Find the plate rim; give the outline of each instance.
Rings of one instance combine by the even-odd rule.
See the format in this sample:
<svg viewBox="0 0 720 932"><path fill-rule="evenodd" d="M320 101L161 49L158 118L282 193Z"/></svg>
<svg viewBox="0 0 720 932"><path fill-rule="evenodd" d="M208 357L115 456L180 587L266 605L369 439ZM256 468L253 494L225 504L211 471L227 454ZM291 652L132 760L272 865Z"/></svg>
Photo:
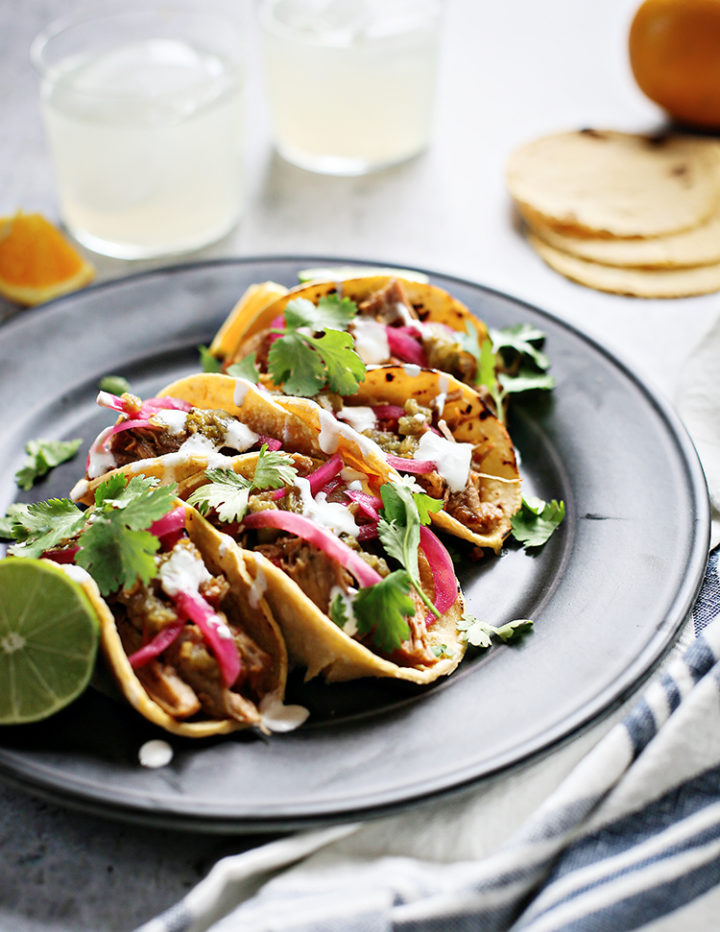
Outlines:
<svg viewBox="0 0 720 932"><path fill-rule="evenodd" d="M539 746L523 751L525 745L539 742L537 736L506 752L513 760L484 769L480 774L465 773L451 784L359 810L346 808L329 813L305 814L280 814L269 817L191 816L181 808L174 811L172 806L159 813L153 810L154 800L147 798L144 804L117 803L91 791L51 785L42 780L42 767L31 767L20 773L7 764L16 752L0 745L0 773L5 781L42 796L91 813L180 829L217 832L232 830L248 832L289 830L363 818L375 818L466 791L484 780L516 768L564 743L618 707L646 681L675 643L682 624L687 619L703 579L710 533L710 510L706 482L700 461L688 432L667 398L646 379L619 353L604 346L597 338L551 311L502 290L471 279L422 266L419 270L441 281L440 288L456 284L503 300L548 320L592 348L630 381L654 410L680 456L690 496L696 508L692 526L695 530L687 548L686 572L667 609L664 624L644 646L640 654L623 671L623 687L619 690L608 683L591 703L567 715L545 732ZM188 261L144 270L94 283L82 291L65 295L38 307L16 313L0 322L0 334L22 329L39 314L60 314L79 297L152 278L221 267L250 267L267 263L289 263L302 266L362 264L402 269L409 265L382 260L322 256L299 254L281 255L267 254Z"/></svg>

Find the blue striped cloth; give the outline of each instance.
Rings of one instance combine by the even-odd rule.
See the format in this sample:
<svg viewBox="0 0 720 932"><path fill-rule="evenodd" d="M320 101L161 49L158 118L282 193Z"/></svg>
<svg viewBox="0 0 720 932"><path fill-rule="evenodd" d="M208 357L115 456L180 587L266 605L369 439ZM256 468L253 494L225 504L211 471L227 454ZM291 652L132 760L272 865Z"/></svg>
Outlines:
<svg viewBox="0 0 720 932"><path fill-rule="evenodd" d="M470 932L514 929L531 932L617 932L636 928L664 932L720 929L720 584L717 549L710 556L704 583L685 633L695 637L686 652L671 655L641 695L509 838L481 858L436 861L394 856L347 844L367 830L356 824L289 837L222 861L180 904L143 927L143 932L291 932ZM446 823L456 827L465 807L468 819L482 813L482 787L477 798L457 802ZM515 793L541 772L538 768L516 778ZM553 766L551 757L537 768ZM420 835L416 813L414 831Z"/></svg>

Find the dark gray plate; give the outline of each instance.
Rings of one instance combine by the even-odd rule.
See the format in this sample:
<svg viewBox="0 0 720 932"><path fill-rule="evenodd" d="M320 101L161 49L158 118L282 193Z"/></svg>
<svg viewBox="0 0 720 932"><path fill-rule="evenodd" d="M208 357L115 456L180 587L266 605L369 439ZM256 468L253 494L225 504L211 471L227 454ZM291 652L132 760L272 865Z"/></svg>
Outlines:
<svg viewBox="0 0 720 932"><path fill-rule="evenodd" d="M557 390L516 407L510 428L521 455L526 492L567 502L567 521L541 552L532 557L510 545L501 556L466 565L460 571L471 611L492 624L530 616L536 628L520 645L469 656L452 678L426 690L374 680L331 686L291 680L290 699L310 706L313 716L302 730L264 740L252 734L201 743L171 739L176 753L170 766L152 771L137 765L138 748L157 732L126 706L92 690L49 722L0 730L0 774L25 788L95 812L201 830L275 830L374 815L457 789L517 763L568 736L626 696L666 650L690 608L704 572L710 517L704 478L692 445L676 417L623 365L587 337L546 313L478 285L441 275L431 275L494 327L529 321L545 331ZM92 404L100 377L108 373L125 374L138 394L147 395L174 378L197 369L197 344L208 342L245 286L268 278L291 285L302 267L328 264L327 258L305 257L219 261L158 271L99 286L14 318L0 330L0 396L5 402L0 447L0 509L18 497L12 474L22 464L24 443L32 437L83 437L84 449L109 418ZM24 500L64 495L83 469L79 459L60 468Z"/></svg>

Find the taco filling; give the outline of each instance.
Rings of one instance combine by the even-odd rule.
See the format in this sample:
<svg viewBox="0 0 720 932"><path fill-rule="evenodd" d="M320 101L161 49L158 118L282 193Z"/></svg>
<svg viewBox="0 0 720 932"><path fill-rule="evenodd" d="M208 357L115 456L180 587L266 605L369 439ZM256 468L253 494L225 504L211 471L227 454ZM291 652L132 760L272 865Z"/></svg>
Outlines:
<svg viewBox="0 0 720 932"><path fill-rule="evenodd" d="M382 450L389 465L399 472L413 475L419 486L432 497L441 501L445 512L475 533L486 534L504 519L504 505L500 502L483 500L482 486L485 451L471 443L457 442L442 417L442 407L422 405L412 396L401 405L381 404L370 406L345 404L341 398L325 394L316 398L319 404L333 411L336 417L376 443ZM442 400L457 400L460 396L455 398L445 396Z"/></svg>
<svg viewBox="0 0 720 932"><path fill-rule="evenodd" d="M241 463L245 475L212 469L195 483L196 487L188 499L214 525L232 537L244 549L258 554L289 578L321 614L370 651L400 666L432 667L441 658L432 639L432 626L458 599L458 585L449 555L437 538L421 523L414 495L421 494L421 507L440 508L426 496L404 484L385 483L378 497L364 485L359 474L345 468L339 454L324 462L306 456L262 452L254 463ZM412 553L402 554L389 538L402 538L407 531L413 540ZM282 469L282 482L256 478L271 475L268 458ZM393 527L389 530L387 507L394 509ZM394 559L404 567L399 570L390 568Z"/></svg>
<svg viewBox="0 0 720 932"><path fill-rule="evenodd" d="M98 404L118 411L121 416L116 424L104 430L90 448L86 466L86 479L94 479L113 469L170 454L178 454L178 460L193 455L212 455L217 462L219 457L233 455L260 448L263 442L278 448L281 444L275 439L261 436L240 420L225 411L197 408L182 400L170 397L154 398L144 402L132 395L115 396L101 391L97 399Z"/></svg>
<svg viewBox="0 0 720 932"><path fill-rule="evenodd" d="M171 547L156 555L157 576L146 584L139 580L130 588L121 590L106 599L115 618L120 639L131 666L151 699L176 720L188 720L195 716L259 723L258 706L272 682L273 658L242 630L230 598L230 585L224 574L213 575L208 570L197 547L184 535Z"/></svg>
<svg viewBox="0 0 720 932"><path fill-rule="evenodd" d="M125 695L141 714L168 730L194 737L223 733L248 724L264 727L262 710L270 703L281 704L287 667L286 647L261 593L255 591L239 549L224 539L196 512L175 498L173 489L141 475L129 479L118 473L98 486L93 507L84 511L65 498L16 508L14 532L17 542L9 550L13 556L40 557L62 564L83 584L99 618L102 644L111 669Z"/></svg>
<svg viewBox="0 0 720 932"><path fill-rule="evenodd" d="M478 363L475 355L464 347L465 332L455 330L443 322L428 320L429 312L421 303L414 305L408 297L403 283L397 279L392 279L363 299L355 302L351 289L344 296L352 300L357 311L347 325L347 330L353 337L355 350L365 365L396 363L433 368L450 373L467 384L475 385ZM268 370L270 350L285 322L284 314L280 313L269 322L269 326L245 340L226 361L226 368L233 362L253 354L260 371L265 374Z"/></svg>

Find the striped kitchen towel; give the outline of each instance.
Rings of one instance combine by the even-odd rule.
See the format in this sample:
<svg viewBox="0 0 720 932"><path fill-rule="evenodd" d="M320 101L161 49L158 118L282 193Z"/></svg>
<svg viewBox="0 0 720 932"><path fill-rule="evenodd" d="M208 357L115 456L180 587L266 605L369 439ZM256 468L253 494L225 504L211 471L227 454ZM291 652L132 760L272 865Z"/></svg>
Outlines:
<svg viewBox="0 0 720 932"><path fill-rule="evenodd" d="M671 655L643 692L598 738L598 728L569 745L592 745L579 762L562 772L562 748L516 773L497 778L495 786L480 785L466 797L373 823L348 825L291 836L220 862L180 904L143 927L143 932L286 932L455 932L516 929L525 932L654 930L712 930L720 928L720 616L720 584L717 550L711 554L704 583L684 636L695 636L685 653ZM512 812L558 777L559 784L497 847L488 842L487 827L494 820L512 823Z"/></svg>

